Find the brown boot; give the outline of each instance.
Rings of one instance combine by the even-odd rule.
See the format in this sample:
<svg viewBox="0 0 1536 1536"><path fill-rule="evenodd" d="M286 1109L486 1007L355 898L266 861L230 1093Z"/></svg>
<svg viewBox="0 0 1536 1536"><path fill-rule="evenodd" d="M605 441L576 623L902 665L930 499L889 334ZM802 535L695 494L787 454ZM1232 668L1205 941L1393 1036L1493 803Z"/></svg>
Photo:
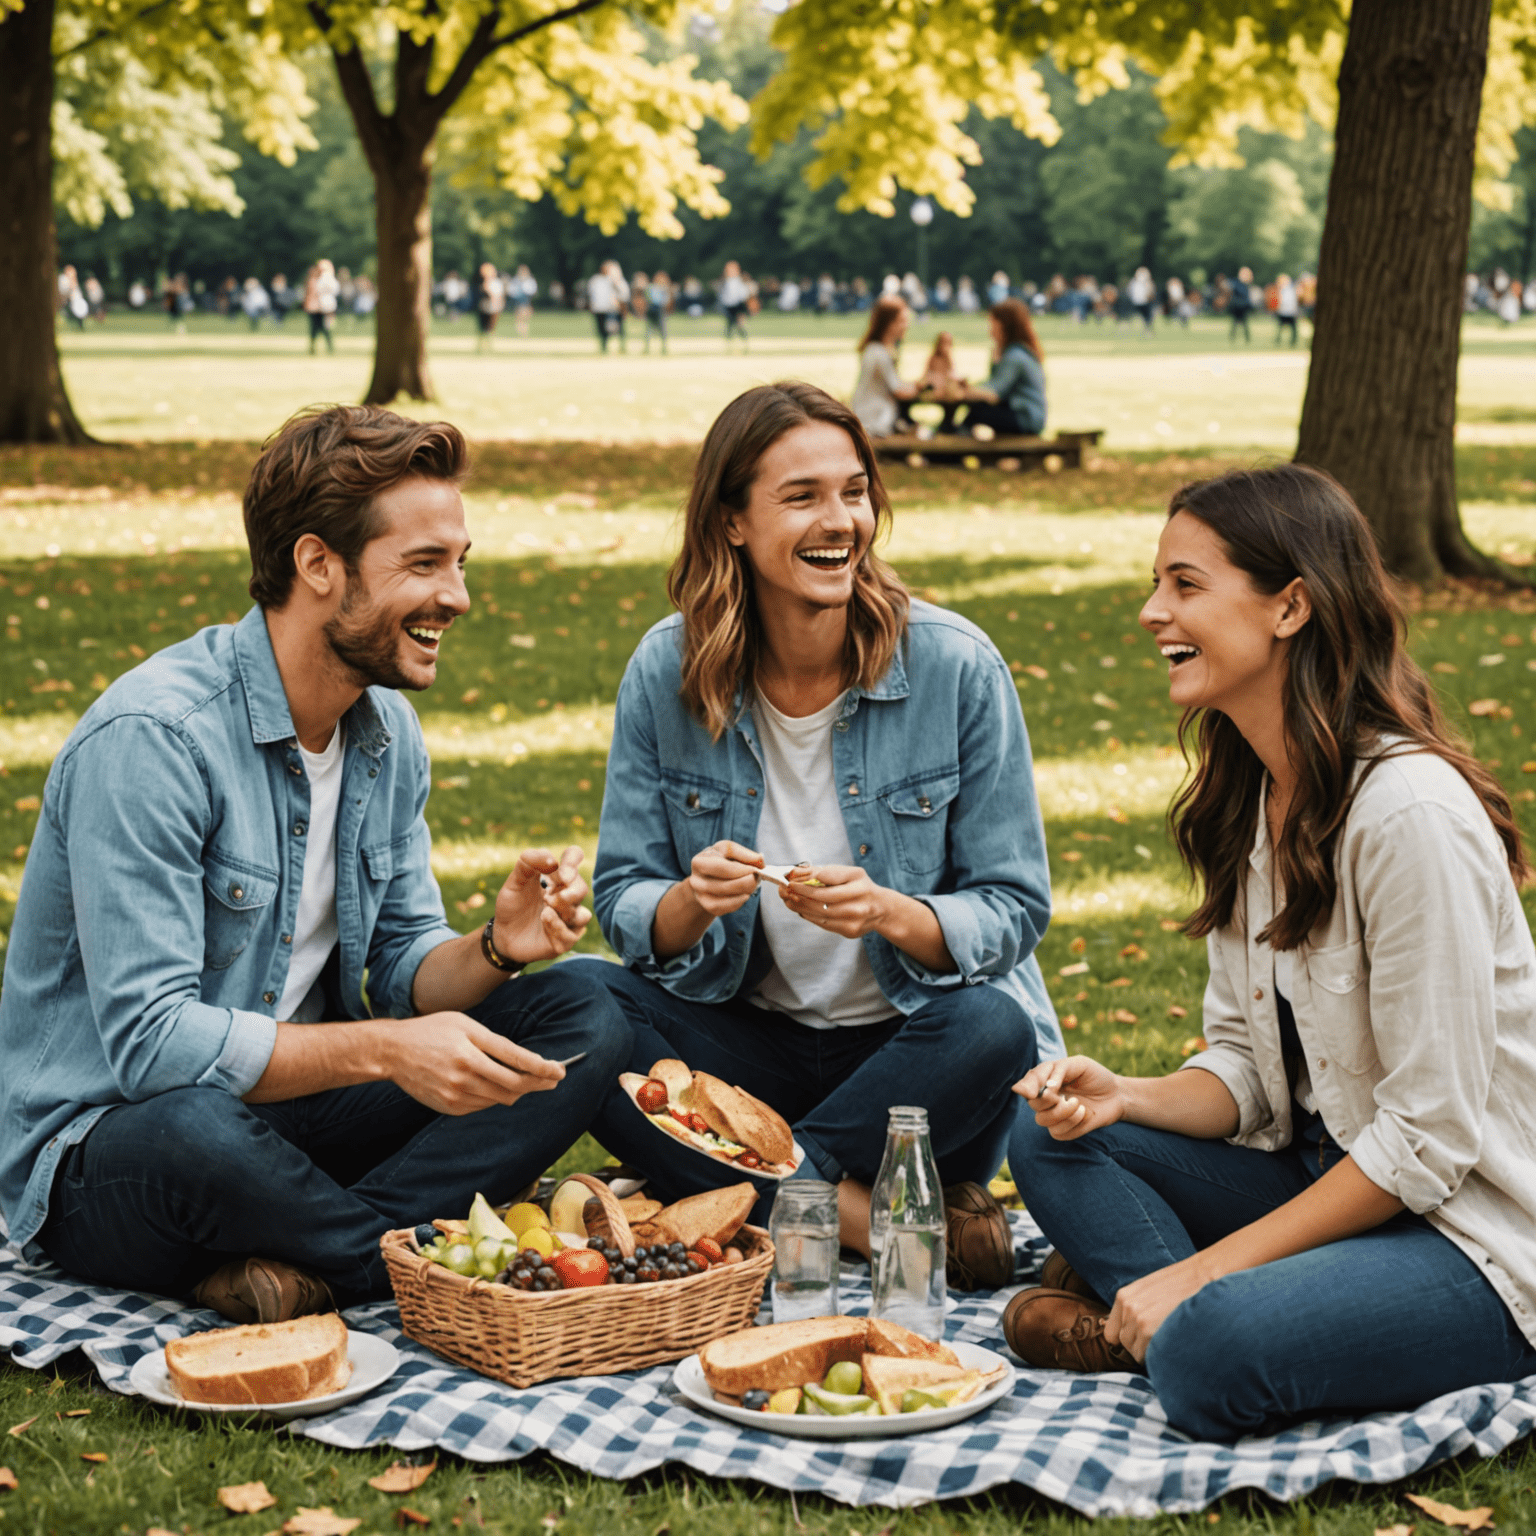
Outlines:
<svg viewBox="0 0 1536 1536"><path fill-rule="evenodd" d="M971 1181L945 1187L943 1194L946 1212L946 1273L949 1286L960 1291L995 1289L1011 1283L1014 1271L1013 1238L1006 1211L984 1186Z"/></svg>
<svg viewBox="0 0 1536 1536"><path fill-rule="evenodd" d="M1039 1284L1041 1288L1063 1291L1096 1302L1100 1299L1088 1284L1076 1272L1059 1251L1054 1250L1047 1256L1041 1271Z"/></svg>
<svg viewBox="0 0 1536 1536"><path fill-rule="evenodd" d="M1009 1303L1002 1317L1003 1334L1011 1350L1029 1365L1077 1372L1144 1371L1142 1365L1124 1348L1105 1339L1103 1329L1110 1308L1066 1291L1037 1287L1020 1292Z"/></svg>
<svg viewBox="0 0 1536 1536"><path fill-rule="evenodd" d="M203 1280L193 1293L193 1301L238 1324L275 1323L306 1315L337 1310L328 1287L321 1281L282 1261L252 1257L226 1263Z"/></svg>

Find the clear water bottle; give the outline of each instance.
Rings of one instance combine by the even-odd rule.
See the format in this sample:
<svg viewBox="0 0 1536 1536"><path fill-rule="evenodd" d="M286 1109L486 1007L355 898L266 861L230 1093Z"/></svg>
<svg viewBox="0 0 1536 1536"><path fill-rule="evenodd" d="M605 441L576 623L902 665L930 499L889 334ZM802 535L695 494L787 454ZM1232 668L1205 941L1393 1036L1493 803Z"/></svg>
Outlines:
<svg viewBox="0 0 1536 1536"><path fill-rule="evenodd" d="M942 1190L929 1139L926 1109L895 1105L889 1109L888 1135L883 1158L872 1192L870 1226L872 1289L871 1315L886 1318L932 1340L942 1340L946 1295L946 1226Z"/></svg>
<svg viewBox="0 0 1536 1536"><path fill-rule="evenodd" d="M768 1228L775 1252L770 1291L774 1323L835 1315L838 1311L839 1224L836 1186L818 1179L793 1179L782 1182L776 1194Z"/></svg>

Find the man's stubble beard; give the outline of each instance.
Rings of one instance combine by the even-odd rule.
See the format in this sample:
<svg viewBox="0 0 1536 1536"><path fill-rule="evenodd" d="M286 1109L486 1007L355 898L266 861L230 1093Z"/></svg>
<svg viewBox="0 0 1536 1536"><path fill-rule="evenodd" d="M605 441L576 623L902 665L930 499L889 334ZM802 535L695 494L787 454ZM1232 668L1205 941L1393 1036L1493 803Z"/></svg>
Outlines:
<svg viewBox="0 0 1536 1536"><path fill-rule="evenodd" d="M340 610L323 628L323 636L333 655L351 673L353 682L362 687L378 686L411 691L424 691L431 684L414 682L401 668L398 654L402 627L390 616L377 610L372 603L371 595L359 574L350 573Z"/></svg>

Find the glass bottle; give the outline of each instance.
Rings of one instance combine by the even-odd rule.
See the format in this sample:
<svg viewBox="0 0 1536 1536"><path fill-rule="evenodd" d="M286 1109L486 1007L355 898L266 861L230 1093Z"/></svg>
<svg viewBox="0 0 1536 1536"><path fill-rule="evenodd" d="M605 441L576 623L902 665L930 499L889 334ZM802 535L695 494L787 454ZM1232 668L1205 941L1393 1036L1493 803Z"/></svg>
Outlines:
<svg viewBox="0 0 1536 1536"><path fill-rule="evenodd" d="M870 1223L872 1291L871 1316L887 1318L929 1339L942 1340L946 1295L946 1226L942 1190L929 1139L926 1109L894 1105L889 1111L887 1143L872 1192Z"/></svg>
<svg viewBox="0 0 1536 1536"><path fill-rule="evenodd" d="M774 1323L834 1315L838 1312L839 1223L837 1190L833 1184L813 1179L784 1180L776 1194L768 1228L775 1252L770 1291Z"/></svg>

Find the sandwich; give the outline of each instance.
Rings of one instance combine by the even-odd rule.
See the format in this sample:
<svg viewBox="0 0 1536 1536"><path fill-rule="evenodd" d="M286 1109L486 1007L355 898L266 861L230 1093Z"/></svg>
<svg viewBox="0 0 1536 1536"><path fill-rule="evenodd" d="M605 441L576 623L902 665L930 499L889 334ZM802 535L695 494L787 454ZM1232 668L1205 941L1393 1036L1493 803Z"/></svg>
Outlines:
<svg viewBox="0 0 1536 1536"><path fill-rule="evenodd" d="M700 1352L700 1364L707 1383L716 1394L734 1398L754 1389L770 1393L823 1380L833 1364L879 1357L902 1367L913 1366L918 1376L953 1378L964 1374L954 1351L889 1321L846 1316L832 1316L750 1328L707 1343Z"/></svg>
<svg viewBox="0 0 1536 1536"><path fill-rule="evenodd" d="M882 1414L897 1414L921 1407L947 1407L968 1401L1006 1374L1006 1367L1001 1366L988 1373L933 1359L864 1354L861 1363L863 1392L875 1400ZM907 1397L908 1393L918 1394L916 1399Z"/></svg>
<svg viewBox="0 0 1536 1536"><path fill-rule="evenodd" d="M666 1058L655 1063L646 1077L636 1073L623 1073L618 1081L641 1111L662 1130L710 1157L748 1171L783 1177L795 1170L794 1138L786 1121L773 1109L747 1092L705 1072L692 1072L683 1062Z"/></svg>
<svg viewBox="0 0 1536 1536"><path fill-rule="evenodd" d="M758 1189L749 1182L744 1181L738 1184L693 1195L658 1210L654 1216L634 1230L648 1242L681 1242L687 1250L697 1250L701 1239L710 1238L723 1249L736 1237L758 1198Z"/></svg>
<svg viewBox="0 0 1536 1536"><path fill-rule="evenodd" d="M336 1313L309 1315L284 1322L217 1329L173 1340L165 1346L166 1368L176 1393L186 1401L195 1403L271 1405L306 1400L341 1390L351 1378L346 1325Z"/></svg>

